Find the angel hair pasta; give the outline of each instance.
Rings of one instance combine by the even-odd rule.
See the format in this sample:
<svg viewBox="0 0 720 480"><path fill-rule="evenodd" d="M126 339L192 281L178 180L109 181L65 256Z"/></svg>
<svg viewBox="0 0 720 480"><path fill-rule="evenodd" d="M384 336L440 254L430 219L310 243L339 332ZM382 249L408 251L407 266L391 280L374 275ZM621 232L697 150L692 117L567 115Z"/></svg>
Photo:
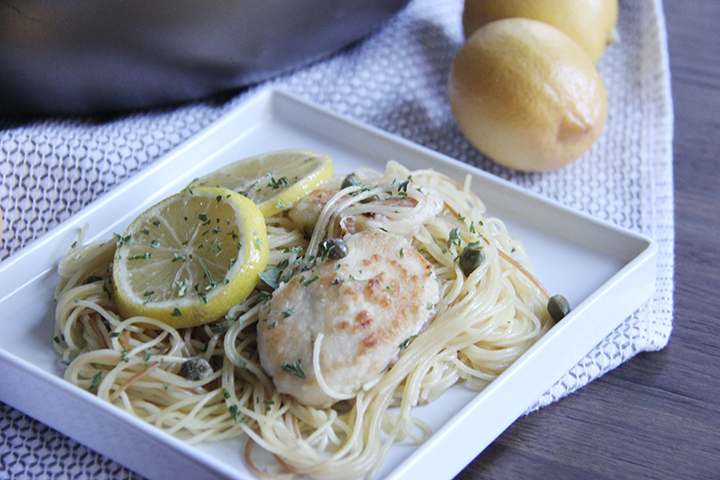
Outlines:
<svg viewBox="0 0 720 480"><path fill-rule="evenodd" d="M543 335L553 324L547 310L548 294L534 277L522 242L510 236L501 220L484 216L485 206L470 188L470 178L462 185L433 170L411 171L391 160L383 173L362 169L346 177L335 176L291 207L265 220L270 256L253 292L221 317L199 326L178 329L148 316L121 318L115 304L112 265L120 238L83 245L84 233L59 265L55 345L67 365L65 379L165 431L193 443L247 436L248 465L265 473L290 473L323 479L352 479L373 476L389 448L398 441L421 442L431 434L430 427L412 416L413 407L433 401L458 382L480 391ZM255 466L250 454L254 443L276 456L278 465Z"/></svg>

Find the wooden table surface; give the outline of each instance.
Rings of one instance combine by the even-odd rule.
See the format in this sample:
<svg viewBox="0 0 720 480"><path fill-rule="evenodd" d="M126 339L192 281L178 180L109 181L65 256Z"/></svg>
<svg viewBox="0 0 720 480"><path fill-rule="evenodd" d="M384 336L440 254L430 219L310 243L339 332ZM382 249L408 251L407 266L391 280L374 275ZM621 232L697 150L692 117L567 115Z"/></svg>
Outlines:
<svg viewBox="0 0 720 480"><path fill-rule="evenodd" d="M720 0L664 0L669 46L675 119L674 153L675 217L675 295L674 328L668 346L660 352L643 353L563 400L517 421L456 478L460 480L481 479L676 479L720 479Z"/></svg>

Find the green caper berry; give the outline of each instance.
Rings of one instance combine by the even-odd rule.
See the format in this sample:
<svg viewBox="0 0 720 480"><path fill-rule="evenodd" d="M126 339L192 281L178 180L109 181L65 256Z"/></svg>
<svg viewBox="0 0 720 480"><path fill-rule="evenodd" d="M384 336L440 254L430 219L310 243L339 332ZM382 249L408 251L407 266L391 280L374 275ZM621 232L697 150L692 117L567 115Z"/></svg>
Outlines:
<svg viewBox="0 0 720 480"><path fill-rule="evenodd" d="M459 258L459 265L464 275L468 277L479 267L485 262L486 257L484 252L480 246L476 245L471 245L464 249Z"/></svg>
<svg viewBox="0 0 720 480"><path fill-rule="evenodd" d="M202 380L213 374L213 370L208 361L200 357L190 357L182 365L179 371L179 375L189 380L194 381Z"/></svg>
<svg viewBox="0 0 720 480"><path fill-rule="evenodd" d="M344 189L351 186L359 186L363 184L360 181L354 173L351 173L345 177L341 185L341 188Z"/></svg>
<svg viewBox="0 0 720 480"><path fill-rule="evenodd" d="M561 320L570 313L571 309L568 300L563 296L558 294L550 298L547 305L547 309L551 317L555 322L559 322Z"/></svg>
<svg viewBox="0 0 720 480"><path fill-rule="evenodd" d="M337 260L343 258L349 253L349 249L346 243L342 239L336 238L330 238L332 239L327 239L321 242L319 246L319 253L323 259L330 258L328 259Z"/></svg>

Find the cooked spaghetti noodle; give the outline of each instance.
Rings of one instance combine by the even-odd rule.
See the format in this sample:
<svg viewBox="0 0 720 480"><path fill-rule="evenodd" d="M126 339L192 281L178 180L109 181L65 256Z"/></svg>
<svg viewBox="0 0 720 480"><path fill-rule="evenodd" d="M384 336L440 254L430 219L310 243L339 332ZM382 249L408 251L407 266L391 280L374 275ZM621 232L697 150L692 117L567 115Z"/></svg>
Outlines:
<svg viewBox="0 0 720 480"><path fill-rule="evenodd" d="M316 365L314 375L328 395L340 400L329 408L319 409L305 406L290 396L278 393L271 378L260 365L256 339L258 315L269 294L263 285L221 319L199 327L177 330L149 317L119 318L113 301L112 269L115 241L82 245L84 233L59 265L55 344L67 366L64 378L163 430L193 443L226 439L244 434L278 459L278 465L269 467L271 472L301 474L324 479L350 479L373 476L390 446L399 441L421 442L431 434L430 427L412 416L412 407L435 400L457 382L480 391L532 345L552 325L547 310L548 294L530 273L531 267L521 242L509 236L501 220L484 217L485 206L470 189L470 178L463 186L431 170L411 171L391 160L384 173L361 170L356 173L361 185L347 186L326 204L308 241L287 213L266 220L270 253L267 270L286 265L279 278L286 279L317 256L321 240L338 236L342 218L372 213L396 220L416 218L429 196L439 196L444 208L412 233L411 243L432 265L440 287L440 299L425 331L401 345L399 359L376 379L365 384L358 394L349 399L328 387ZM458 262L459 254L470 245L481 245L485 261L466 277ZM418 202L411 208L394 208L372 200L401 192ZM188 379L182 365L204 359L210 368L207 376ZM317 364L324 337L315 338L313 355ZM327 187L339 190L339 179L332 179Z"/></svg>

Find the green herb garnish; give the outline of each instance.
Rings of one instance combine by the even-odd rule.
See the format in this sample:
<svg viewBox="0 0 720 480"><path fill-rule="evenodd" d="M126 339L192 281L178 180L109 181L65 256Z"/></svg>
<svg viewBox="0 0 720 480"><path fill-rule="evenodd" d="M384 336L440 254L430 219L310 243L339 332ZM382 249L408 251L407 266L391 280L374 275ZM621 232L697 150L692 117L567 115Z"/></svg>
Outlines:
<svg viewBox="0 0 720 480"><path fill-rule="evenodd" d="M287 177L282 177L278 179L275 179L273 173L269 173L270 179L268 183L268 187L275 189L283 188L289 185L289 181Z"/></svg>
<svg viewBox="0 0 720 480"><path fill-rule="evenodd" d="M96 390L97 390L101 382L102 378L102 372L98 372L93 376L92 381L90 388L91 391Z"/></svg>
<svg viewBox="0 0 720 480"><path fill-rule="evenodd" d="M461 242L461 238L460 236L459 229L458 228L454 228L450 231L447 242L448 248L452 245L460 246Z"/></svg>
<svg viewBox="0 0 720 480"><path fill-rule="evenodd" d="M274 268L265 272L258 274L259 278L269 286L274 289L278 288L280 276L285 269L289 264L289 260L283 260Z"/></svg>
<svg viewBox="0 0 720 480"><path fill-rule="evenodd" d="M297 376L303 379L307 379L306 375L301 366L301 359L296 362L290 363L284 363L281 367L281 369L289 373Z"/></svg>
<svg viewBox="0 0 720 480"><path fill-rule="evenodd" d="M409 344L413 340L417 337L417 335L413 335L404 340L399 346L399 348L401 351L405 349Z"/></svg>

